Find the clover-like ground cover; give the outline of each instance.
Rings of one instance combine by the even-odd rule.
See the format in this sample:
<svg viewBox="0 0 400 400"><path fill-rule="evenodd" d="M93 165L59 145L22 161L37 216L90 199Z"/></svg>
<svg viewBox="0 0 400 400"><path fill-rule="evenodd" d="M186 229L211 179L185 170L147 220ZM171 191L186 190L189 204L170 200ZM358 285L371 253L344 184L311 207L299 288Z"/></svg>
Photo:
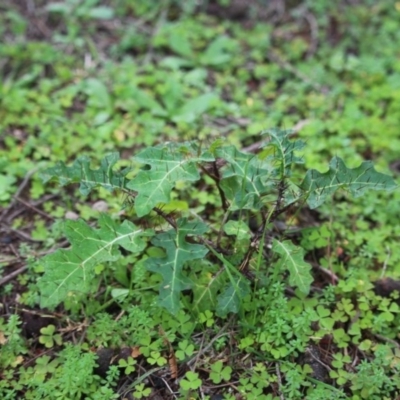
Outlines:
<svg viewBox="0 0 400 400"><path fill-rule="evenodd" d="M231 399L393 399L399 396L399 306L400 254L398 250L400 194L391 178L375 179L385 173L398 181L400 145L398 129L400 74L397 43L400 39L400 9L396 3L381 1L300 1L154 2L67 0L60 2L6 2L0 6L1 57L0 136L0 294L0 397L6 399L222 398ZM296 129L290 141L279 140L279 129L260 137L260 132L273 127ZM177 147L163 154L158 145ZM65 187L49 182L57 178ZM270 213L256 212L266 206ZM390 192L373 190L394 187Z"/></svg>

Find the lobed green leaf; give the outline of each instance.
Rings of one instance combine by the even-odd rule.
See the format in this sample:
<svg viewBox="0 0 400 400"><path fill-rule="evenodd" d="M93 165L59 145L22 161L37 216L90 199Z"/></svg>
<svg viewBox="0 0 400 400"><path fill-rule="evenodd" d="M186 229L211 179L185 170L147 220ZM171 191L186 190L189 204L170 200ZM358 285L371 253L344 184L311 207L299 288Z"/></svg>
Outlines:
<svg viewBox="0 0 400 400"><path fill-rule="evenodd" d="M216 314L221 317L227 316L226 315L231 312L234 313L238 313L240 309L243 299L250 291L249 281L244 276L240 276L235 282L235 286L229 283L223 292L219 295L217 299L217 303Z"/></svg>
<svg viewBox="0 0 400 400"><path fill-rule="evenodd" d="M352 169L346 167L342 159L338 157L334 157L329 164L329 170L325 173L321 173L313 169L308 171L300 187L308 196L307 201L311 209L313 209L323 204L327 197L332 195L339 189L348 189L353 196L358 197L362 195L368 190L383 190L390 191L397 187L396 183L390 176L380 173L375 170L371 161L365 161L359 167Z"/></svg>
<svg viewBox="0 0 400 400"><path fill-rule="evenodd" d="M278 164L277 176L281 179L290 177L293 165L303 163L303 159L295 155L295 152L302 150L305 144L302 140L290 140L289 137L293 134L293 130L283 130L275 128L276 129L270 129L262 132L262 134L268 134L270 137L270 141L267 146L272 146L275 150L273 158Z"/></svg>
<svg viewBox="0 0 400 400"><path fill-rule="evenodd" d="M190 261L203 258L208 253L208 249L204 246L199 244L193 244L186 241L186 236L201 235L208 231L208 226L201 222L190 222L183 218L177 221L177 229L172 229L166 232L157 234L152 240L153 244L166 250L166 256L161 258L151 257L145 261L147 269L153 272L159 273L163 279L160 286L159 304L173 314L178 313L180 306L180 292L192 287L192 282L183 272L184 265Z"/></svg>
<svg viewBox="0 0 400 400"><path fill-rule="evenodd" d="M234 145L217 148L215 151L217 157L226 160L228 164L223 167L221 187L231 204L231 210L246 209L258 209L262 207L261 197L270 191L273 184L271 177L272 168L270 163L257 157L256 155L238 151Z"/></svg>
<svg viewBox="0 0 400 400"><path fill-rule="evenodd" d="M290 275L289 280L290 285L298 287L301 292L308 294L313 278L311 274L311 266L304 261L304 249L293 244L289 239L282 242L274 239L272 249L272 251L280 255L279 256L278 267L288 270Z"/></svg>
<svg viewBox="0 0 400 400"><path fill-rule="evenodd" d="M145 248L146 242L143 237L153 234L149 231L144 231L129 221L125 221L121 224L112 220L110 216L104 214L99 217L99 229L93 229L82 220L74 221L70 220L65 222L65 235L72 245L70 249L61 249L43 258L44 275L39 281L39 288L41 295L41 307L55 307L71 295L78 294L82 295L89 292L95 275L95 267L102 263L117 260L121 255L118 247L120 246L133 253L140 253Z"/></svg>
<svg viewBox="0 0 400 400"><path fill-rule="evenodd" d="M130 171L124 170L119 172L113 171L113 167L119 159L119 153L112 153L104 157L99 168L95 170L90 168L90 159L86 156L81 156L77 158L71 166L67 166L64 162L59 162L53 167L47 169L40 173L41 178L45 184L52 179L56 179L62 186L73 183L80 183L80 192L84 195L88 195L93 188L100 186L109 191L117 189L123 189L128 181L124 176Z"/></svg>
<svg viewBox="0 0 400 400"><path fill-rule="evenodd" d="M193 143L177 145L173 143L169 144L148 148L140 152L134 159L146 165L150 166L150 170L141 170L134 179L127 183L127 187L138 192L135 201L135 208L136 212L139 217L146 215L159 203L168 203L170 200L170 194L177 181L196 181L200 179L200 175L197 166L197 162L209 162L215 159L209 152L197 154Z"/></svg>

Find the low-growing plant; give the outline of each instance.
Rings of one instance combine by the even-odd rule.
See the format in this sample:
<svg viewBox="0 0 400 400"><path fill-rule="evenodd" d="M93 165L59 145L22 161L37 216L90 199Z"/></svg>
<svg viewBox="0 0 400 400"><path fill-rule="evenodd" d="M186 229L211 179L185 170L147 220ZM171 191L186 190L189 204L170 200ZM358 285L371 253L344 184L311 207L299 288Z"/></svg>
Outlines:
<svg viewBox="0 0 400 400"><path fill-rule="evenodd" d="M146 388L144 384L142 383L135 386L135 389L133 393L133 397L136 399L147 398L147 396L149 396L151 392L151 390L150 388Z"/></svg>
<svg viewBox="0 0 400 400"><path fill-rule="evenodd" d="M200 378L199 379L199 374L191 371L189 371L185 374L185 378L180 381L180 385L183 391L183 393L189 393L190 391L198 389L201 385L202 382Z"/></svg>
<svg viewBox="0 0 400 400"><path fill-rule="evenodd" d="M255 399L393 399L399 397L398 292L378 296L376 279L399 278L400 254L398 250L400 193L370 192L355 199L343 191L311 212L304 207L311 198L302 184L310 169L324 172L327 160L335 154L354 172L365 157L374 161L376 167L399 173L399 132L398 71L399 5L388 2L333 3L328 0L289 2L283 11L274 1L259 13L250 5L247 19L235 20L238 5L231 1L175 0L156 2L61 0L21 8L19 2L5 2L0 16L2 79L0 86L0 209L0 267L2 300L0 326L0 398L4 400L53 398L102 399L164 397L196 398ZM93 179L99 190L86 196L46 184L35 171L87 152L91 161L75 164L83 169L62 181L79 182L92 173L105 153L118 150L124 159L110 162L104 173L105 180L124 171L124 184L112 189ZM261 136L262 146L253 153L255 135L266 126L295 126L297 139L307 140L307 152L299 148L305 164L297 164L289 146L297 140L280 141L291 171L280 174L279 141ZM148 214L139 216L140 205L156 174L164 175L171 187L159 186L164 196ZM142 250L121 249L119 225L141 229ZM40 318L28 318L22 307L35 310L39 302L48 303L57 328L44 328ZM194 380L183 375L190 369L201 382L201 388L184 391L178 383ZM38 262L38 257L65 246L65 226L73 247ZM185 223L203 222L209 230L201 234L195 226L188 235L180 231ZM226 143L211 141L222 136L239 150L228 159ZM158 142L192 140L199 142L163 145L138 152ZM115 355L108 368L100 353ZM317 181L322 195L330 193L325 182ZM85 241L83 227L98 236ZM83 369L76 382L68 370ZM194 259L194 246L206 253L203 257ZM231 376L225 381L220 373L232 366ZM198 180L189 180L192 167L198 171ZM188 175L174 175L174 163ZM21 263L25 271L10 279ZM98 238L105 247L103 253L95 244ZM137 190L138 180L150 178ZM76 352L68 350L68 342L74 343ZM79 224L64 219L80 217ZM53 340L62 332L63 343Z"/></svg>
<svg viewBox="0 0 400 400"><path fill-rule="evenodd" d="M392 178L376 171L370 161L365 161L358 168L348 169L340 158L334 156L326 173L308 169L301 179L297 166L303 162L299 154L305 144L300 140L290 138L291 131L275 129L264 132L258 154L246 153L218 139L207 147L198 142L168 143L145 149L134 156L132 167L118 168L119 155L114 153L105 157L98 169L92 169L88 158L82 155L69 167L62 162L42 172L43 181L57 179L61 185L80 183L80 192L86 196L96 187L122 192L127 207L133 205L135 215L120 222L110 215L102 214L98 221L99 228L95 229L81 220L65 222L65 234L72 245L70 249L62 249L41 259L44 273L38 284L41 295L41 306L52 308L68 300L84 301L86 295L95 291L102 276L95 271L99 264L106 270L127 253L141 259L146 270L159 277L158 305L177 317L184 324L181 307L190 303L194 312L214 311L220 317L241 312L244 298L259 286L267 287L267 296L273 296L271 284L287 277L289 285L304 295L308 295L313 278L311 265L304 260L305 249L285 237L284 232L275 234L274 225L281 216L286 216L286 224L306 203L312 210L322 204L339 189L346 189L357 198L369 190L393 190L397 186ZM206 186L208 191L215 191L219 197L219 207L202 212L213 215L205 217L195 211L198 203L190 194L211 180L215 184ZM185 193L181 209L174 212L166 211L180 193ZM337 329L333 332L336 340L345 345L348 341L346 334ZM348 312L343 302L343 316ZM147 253L151 249L158 250Z"/></svg>
<svg viewBox="0 0 400 400"><path fill-rule="evenodd" d="M56 329L57 328L53 325L51 324L46 327L42 328L40 331L41 335L39 337L39 342L43 344L45 347L50 348L54 346L56 344L60 346L62 342L62 338L60 334L55 333Z"/></svg>
<svg viewBox="0 0 400 400"><path fill-rule="evenodd" d="M131 357L128 357L128 359L123 359L119 360L119 367L123 368L124 370L124 374L128 375L133 372L135 371L136 360Z"/></svg>
<svg viewBox="0 0 400 400"><path fill-rule="evenodd" d="M0 359L0 367L5 369L10 366L15 367L23 362L23 354L27 353L27 348L25 343L21 336L21 325L22 323L18 315L15 314L10 316L6 323L4 319L0 319L0 342L1 346Z"/></svg>
<svg viewBox="0 0 400 400"><path fill-rule="evenodd" d="M19 383L19 391L24 385L28 388L24 393L24 398L29 399L58 399L62 398L77 399L82 398L82 396L90 396L98 392L103 394L103 398L98 396L95 398L116 399L115 393L108 386L107 382L102 382L101 378L93 373L96 363L96 355L90 352L84 353L79 347L68 344L60 353L58 359L50 361L50 357L44 356L37 359L35 367L22 368L20 372Z"/></svg>
<svg viewBox="0 0 400 400"><path fill-rule="evenodd" d="M56 35L56 40L62 43L74 44L79 47L83 45L84 41L80 36L84 31L82 26L88 27L87 23L91 20L106 20L111 19L114 15L114 11L112 8L105 6L97 5L98 1L90 1L64 0L66 1L49 3L46 7L46 9L50 14L54 14L60 16L65 19L66 25L65 29L68 32L64 35Z"/></svg>
<svg viewBox="0 0 400 400"><path fill-rule="evenodd" d="M221 383L222 380L227 381L231 380L232 368L229 366L224 366L222 362L223 361L218 361L211 366L210 379L211 379L213 383L217 384Z"/></svg>

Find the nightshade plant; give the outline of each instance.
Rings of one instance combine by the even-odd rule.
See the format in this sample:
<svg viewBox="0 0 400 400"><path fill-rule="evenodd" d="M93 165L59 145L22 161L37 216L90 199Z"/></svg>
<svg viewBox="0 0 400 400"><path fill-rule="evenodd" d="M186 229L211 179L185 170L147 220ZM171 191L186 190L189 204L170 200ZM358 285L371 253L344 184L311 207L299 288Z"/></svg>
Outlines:
<svg viewBox="0 0 400 400"><path fill-rule="evenodd" d="M240 312L242 300L258 282L265 282L266 277L276 272L288 274L290 284L306 295L312 282L311 265L304 260L305 250L290 240L274 233L273 224L280 216L298 209L306 204L312 209L319 206L339 189L347 189L355 198L370 190L392 190L397 186L392 178L376 171L370 161L365 161L357 168L349 169L339 157L332 158L327 172L322 173L313 169L306 172L302 180L292 170L303 161L298 152L303 150L305 143L290 137L292 131L274 129L262 132L262 140L257 153L243 152L219 139L207 147L197 142L167 143L144 149L133 157L134 164L131 168L118 169L119 156L115 153L106 156L98 169L92 169L88 157L79 157L70 167L61 162L41 174L44 182L55 179L62 185L79 182L81 194L87 195L96 187L122 192L133 206L136 216L120 222L105 213L99 218L97 230L81 220L65 222L65 234L71 245L71 249L61 249L41 260L45 272L39 282L42 307L52 308L72 297L81 298L96 289L96 267L100 264L109 265L123 256L121 250L142 258L146 269L160 276L158 304L176 316L183 301L191 300L199 312L214 310L218 316ZM207 219L203 214L210 211L199 208L195 194L206 180L214 182L213 188L220 198L220 209L213 210L214 215ZM178 197L180 192L185 194L187 206L172 213L167 211L171 201ZM144 256L150 246L160 250ZM197 276L193 271L195 265L202 267Z"/></svg>

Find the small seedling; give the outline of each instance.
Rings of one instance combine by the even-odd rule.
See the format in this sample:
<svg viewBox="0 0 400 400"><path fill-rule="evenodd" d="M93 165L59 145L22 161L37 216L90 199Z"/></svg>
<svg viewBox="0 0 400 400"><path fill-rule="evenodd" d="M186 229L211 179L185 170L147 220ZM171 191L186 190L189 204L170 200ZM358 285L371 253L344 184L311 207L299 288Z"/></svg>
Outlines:
<svg viewBox="0 0 400 400"><path fill-rule="evenodd" d="M125 375L128 375L136 370L135 366L137 362L136 360L131 357L129 357L125 360L126 359L120 359L118 363L119 367L124 368L126 369L124 371Z"/></svg>
<svg viewBox="0 0 400 400"><path fill-rule="evenodd" d="M231 377L232 369L229 365L224 367L222 361L218 361L211 366L211 370L210 377L213 382L213 383L218 384L222 382L222 380L227 381L229 381Z"/></svg>
<svg viewBox="0 0 400 400"><path fill-rule="evenodd" d="M146 398L151 394L151 390L150 388L146 388L144 384L143 383L139 383L141 384L136 385L133 393L133 397L136 399L139 399Z"/></svg>
<svg viewBox="0 0 400 400"><path fill-rule="evenodd" d="M161 353L157 351L153 351L150 353L150 357L147 358L148 363L152 365L157 364L158 366L162 366L167 364L167 359L161 355Z"/></svg>
<svg viewBox="0 0 400 400"><path fill-rule="evenodd" d="M202 383L201 379L199 379L199 374L191 371L187 371L185 375L185 378L180 381L180 385L182 389L186 392L193 390L196 390L200 387Z"/></svg>
<svg viewBox="0 0 400 400"><path fill-rule="evenodd" d="M194 345L190 343L186 340L182 340L184 341L179 342L178 346L179 348L180 349L175 352L176 357L181 361L188 357L189 357L193 354L194 350Z"/></svg>
<svg viewBox="0 0 400 400"><path fill-rule="evenodd" d="M60 345L62 344L62 338L60 334L55 334L56 327L51 324L46 327L40 329L41 334L39 337L39 342L43 344L48 348L52 348L55 344Z"/></svg>

